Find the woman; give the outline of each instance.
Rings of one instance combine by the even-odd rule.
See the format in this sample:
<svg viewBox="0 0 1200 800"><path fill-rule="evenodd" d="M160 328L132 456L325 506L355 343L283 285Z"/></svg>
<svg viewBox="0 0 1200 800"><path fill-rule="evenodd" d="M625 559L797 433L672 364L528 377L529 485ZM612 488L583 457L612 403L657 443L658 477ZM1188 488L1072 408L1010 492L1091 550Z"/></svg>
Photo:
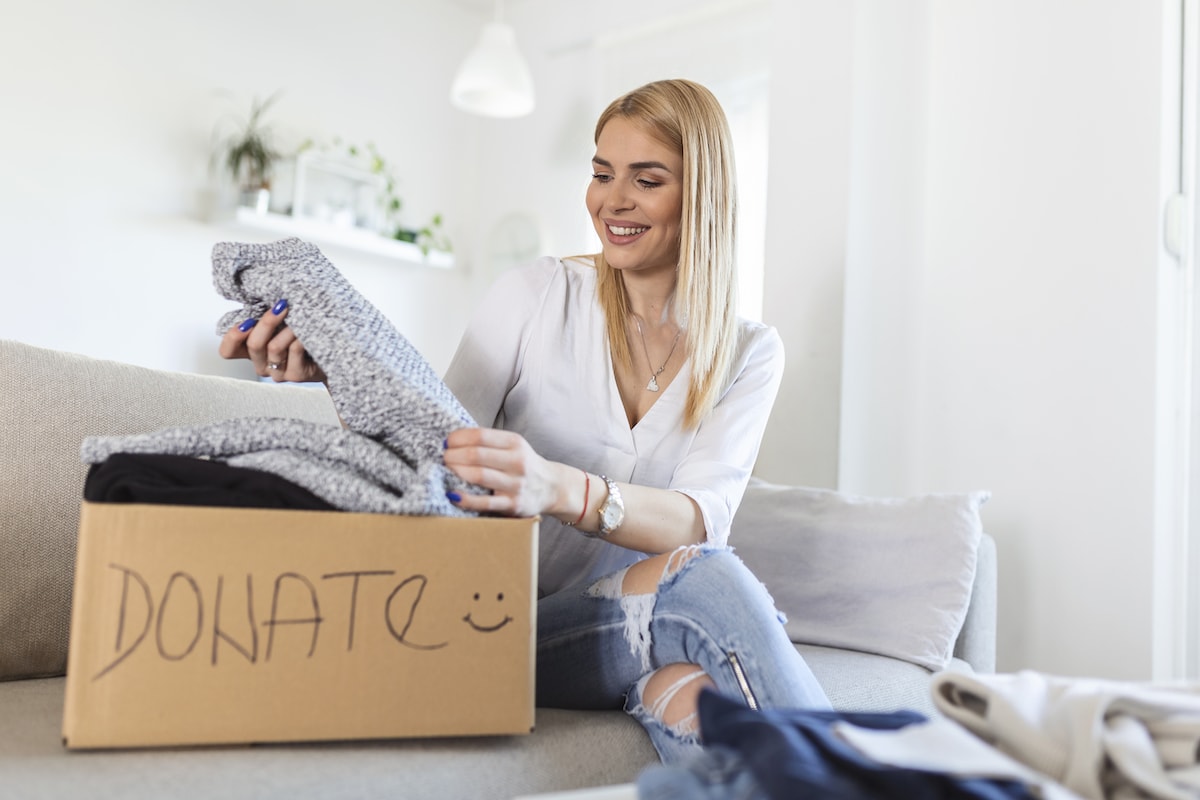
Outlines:
<svg viewBox="0 0 1200 800"><path fill-rule="evenodd" d="M595 257L541 260L498 280L466 332L444 381L483 427L455 430L446 440L444 463L460 477L491 492L450 497L461 509L544 518L540 534L537 688L538 705L571 708L625 708L645 726L664 762L697 748L696 704L700 691L709 686L754 706L828 707L823 692L784 632L767 592L726 546L730 522L746 486L781 378L784 352L775 330L735 317L735 179L730 137L723 112L709 90L686 80L651 82L613 102L599 118L586 203L603 248ZM287 309L278 309L249 331L232 329L223 340L222 355L251 357L261 374L289 380L320 380L320 371L281 321Z"/></svg>

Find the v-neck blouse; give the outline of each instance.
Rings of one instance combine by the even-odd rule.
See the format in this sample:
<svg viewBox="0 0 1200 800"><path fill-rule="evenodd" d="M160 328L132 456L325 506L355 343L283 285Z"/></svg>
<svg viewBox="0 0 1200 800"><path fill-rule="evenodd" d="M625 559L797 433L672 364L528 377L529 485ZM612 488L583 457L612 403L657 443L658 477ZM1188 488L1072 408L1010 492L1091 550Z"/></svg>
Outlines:
<svg viewBox="0 0 1200 800"><path fill-rule="evenodd" d="M694 429L684 429L683 421L690 366L689 360L635 426L630 427L615 380L603 313L596 294L596 272L590 263L548 257L502 275L487 292L466 331L444 380L480 425L520 432L539 455L623 482L678 491L692 498L701 510L708 542L723 544L728 540L730 523L746 487L781 380L784 363L783 343L773 327L739 319L736 353L727 381L712 412ZM584 536L551 516L542 518L539 536L539 591L548 594L583 580L595 579L644 558L644 554ZM592 491L604 490L593 481Z"/></svg>

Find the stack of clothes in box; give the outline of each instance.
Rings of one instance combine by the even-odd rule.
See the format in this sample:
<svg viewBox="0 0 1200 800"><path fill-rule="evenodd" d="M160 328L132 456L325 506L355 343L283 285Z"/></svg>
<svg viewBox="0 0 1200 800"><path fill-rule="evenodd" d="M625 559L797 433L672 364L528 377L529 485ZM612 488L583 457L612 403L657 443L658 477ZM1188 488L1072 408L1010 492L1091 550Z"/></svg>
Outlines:
<svg viewBox="0 0 1200 800"><path fill-rule="evenodd" d="M213 282L220 295L243 304L217 322L218 335L243 321L260 319L280 298L289 300L287 323L326 374L329 392L345 428L281 418L243 418L200 427L179 427L131 436L87 438L81 446L82 461L91 464L84 497L92 501L337 510L382 513L457 516L468 514L447 500L446 493L476 491L444 467L441 455L446 434L457 428L475 426L474 421L418 351L348 282L315 246L295 238L267 244L218 243L212 250Z"/></svg>

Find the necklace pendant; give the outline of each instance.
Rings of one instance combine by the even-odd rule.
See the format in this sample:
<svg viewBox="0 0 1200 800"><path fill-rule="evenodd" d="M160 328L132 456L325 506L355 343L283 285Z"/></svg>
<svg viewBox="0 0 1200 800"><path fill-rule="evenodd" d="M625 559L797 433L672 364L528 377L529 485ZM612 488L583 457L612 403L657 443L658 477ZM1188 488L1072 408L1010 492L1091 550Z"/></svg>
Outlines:
<svg viewBox="0 0 1200 800"><path fill-rule="evenodd" d="M659 392L659 386L656 379L656 376L652 376L649 382L646 387L646 390L652 392Z"/></svg>

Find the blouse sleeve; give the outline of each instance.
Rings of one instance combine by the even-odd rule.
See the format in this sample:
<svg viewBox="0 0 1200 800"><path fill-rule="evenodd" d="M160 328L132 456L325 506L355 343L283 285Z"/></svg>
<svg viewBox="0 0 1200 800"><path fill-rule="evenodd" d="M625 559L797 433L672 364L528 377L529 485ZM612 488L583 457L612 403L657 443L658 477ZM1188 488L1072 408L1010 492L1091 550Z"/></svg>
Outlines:
<svg viewBox="0 0 1200 800"><path fill-rule="evenodd" d="M751 338L735 366L731 381L711 413L700 425L688 454L675 470L670 487L692 498L701 509L708 542L722 546L727 543L733 515L740 503L757 457L767 422L781 382L784 365L784 347L777 331L772 327L756 326L741 333Z"/></svg>
<svg viewBox="0 0 1200 800"><path fill-rule="evenodd" d="M507 395L520 375L531 321L558 263L556 259L544 257L529 267L504 273L488 290L473 315L446 372L444 382L481 427L496 427Z"/></svg>

